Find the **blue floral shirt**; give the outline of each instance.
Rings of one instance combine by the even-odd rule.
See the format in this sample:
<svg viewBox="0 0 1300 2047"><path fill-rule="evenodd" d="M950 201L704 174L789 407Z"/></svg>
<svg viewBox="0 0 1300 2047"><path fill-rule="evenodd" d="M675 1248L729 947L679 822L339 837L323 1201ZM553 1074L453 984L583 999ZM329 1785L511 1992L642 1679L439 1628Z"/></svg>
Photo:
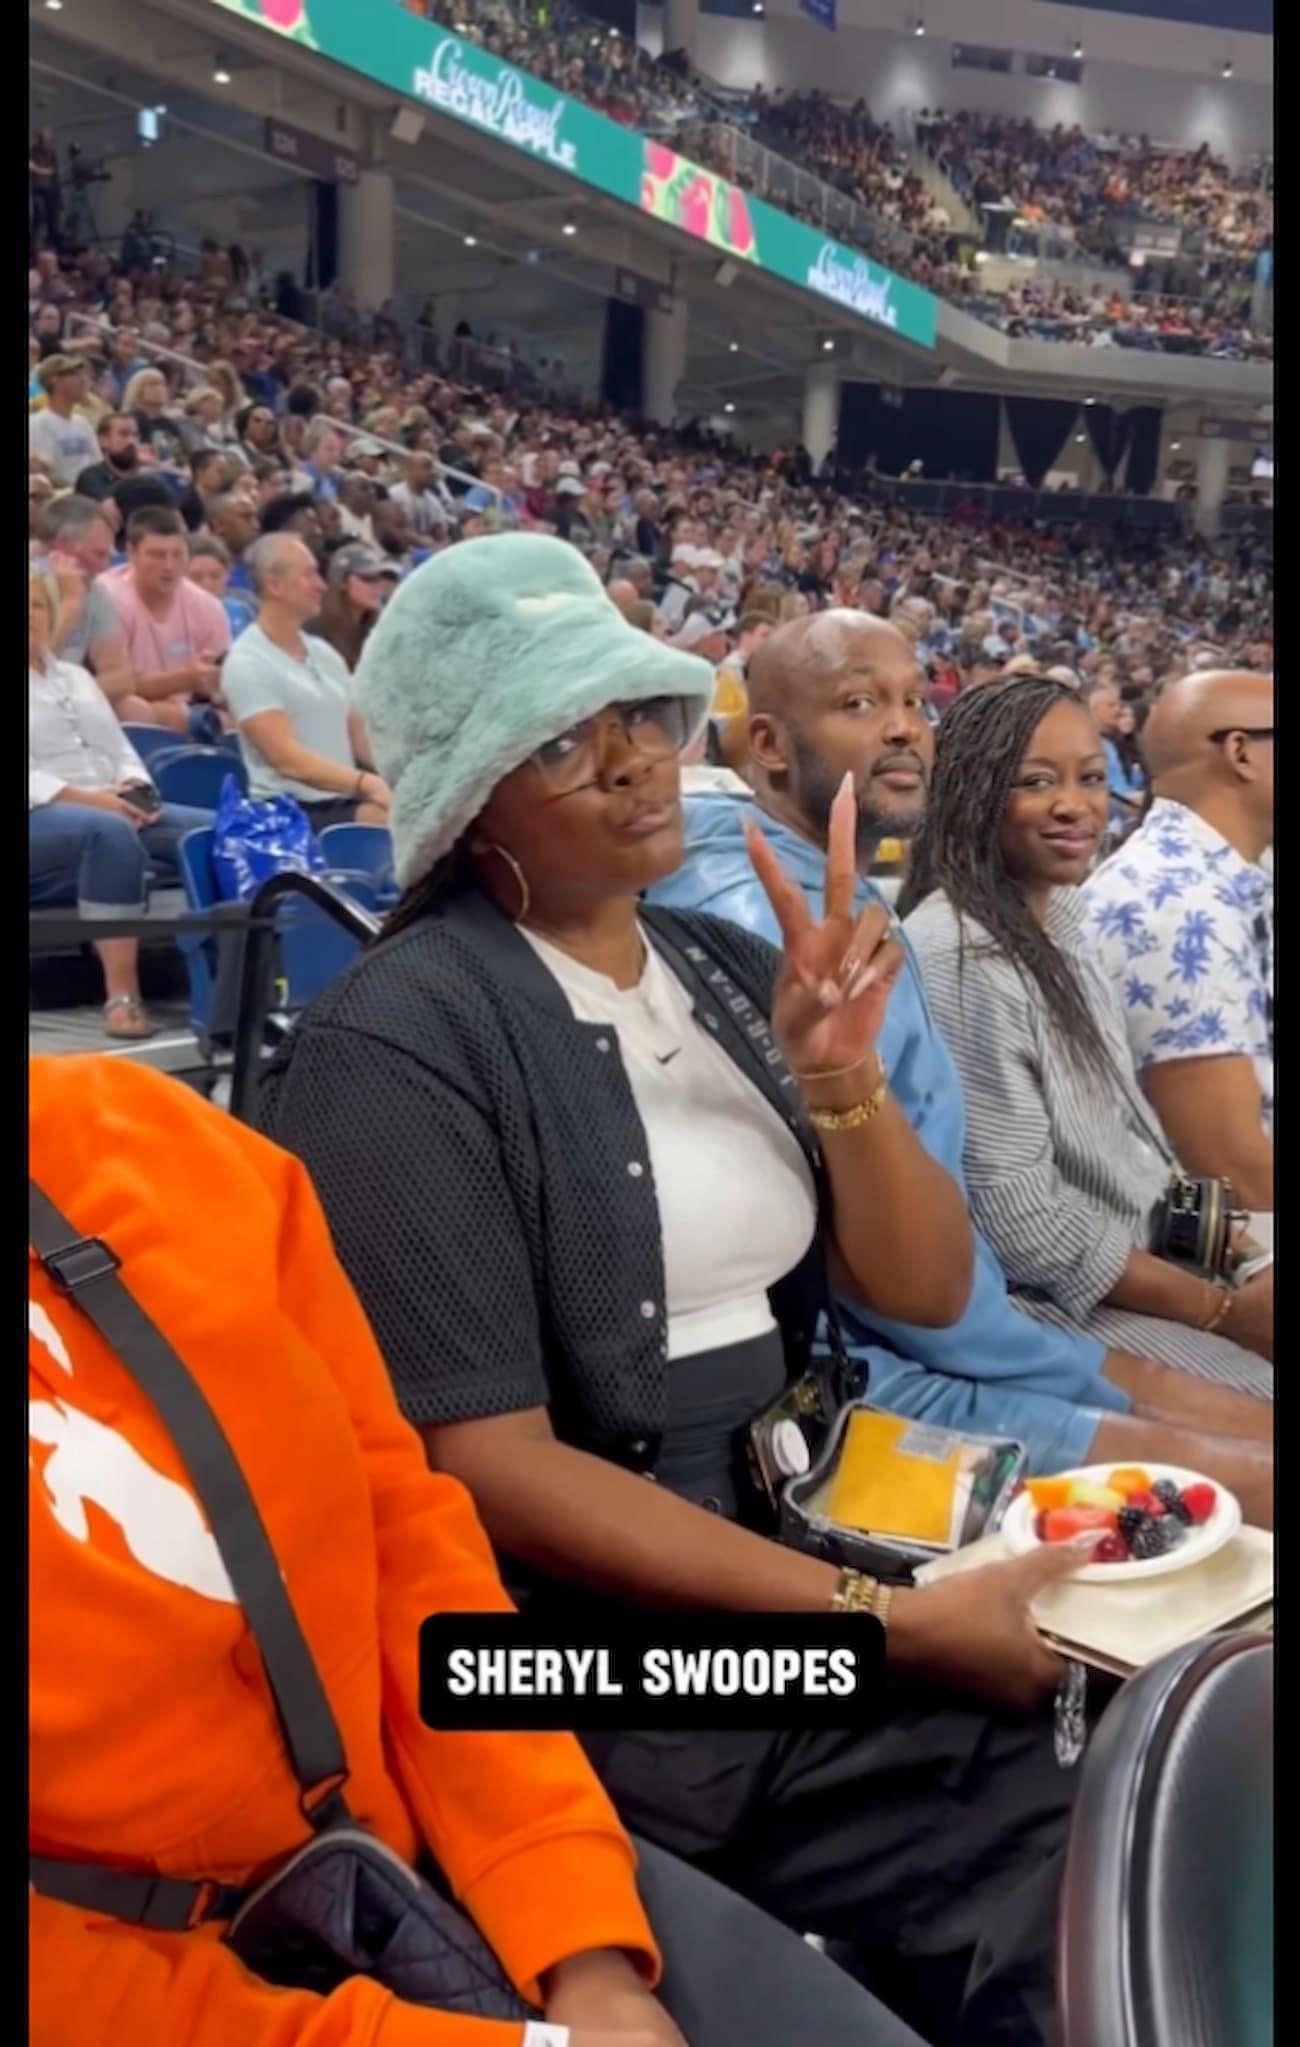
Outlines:
<svg viewBox="0 0 1300 2047"><path fill-rule="evenodd" d="M1241 1055L1251 1058L1259 1081L1266 1124L1271 1131L1273 1111L1273 882L1270 872L1246 860L1197 813L1169 799L1159 799L1121 849L1098 870L1084 887L1091 927L1106 965L1122 995L1130 1043L1137 1066L1201 1056Z"/></svg>

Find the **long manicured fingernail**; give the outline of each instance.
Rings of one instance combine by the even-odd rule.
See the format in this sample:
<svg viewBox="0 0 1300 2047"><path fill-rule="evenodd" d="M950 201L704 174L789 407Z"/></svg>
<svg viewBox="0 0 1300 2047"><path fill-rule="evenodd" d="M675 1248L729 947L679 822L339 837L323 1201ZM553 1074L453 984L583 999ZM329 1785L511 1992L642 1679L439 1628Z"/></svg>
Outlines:
<svg viewBox="0 0 1300 2047"><path fill-rule="evenodd" d="M838 793L842 795L847 792L852 793L855 787L853 771L849 770L845 774L840 785Z"/></svg>
<svg viewBox="0 0 1300 2047"><path fill-rule="evenodd" d="M861 971L848 990L849 999L857 998L880 979L878 971L875 967L869 966Z"/></svg>
<svg viewBox="0 0 1300 2047"><path fill-rule="evenodd" d="M838 1006L842 998L842 993L839 987L834 981L828 979L822 981L818 992L823 1004L828 1007Z"/></svg>

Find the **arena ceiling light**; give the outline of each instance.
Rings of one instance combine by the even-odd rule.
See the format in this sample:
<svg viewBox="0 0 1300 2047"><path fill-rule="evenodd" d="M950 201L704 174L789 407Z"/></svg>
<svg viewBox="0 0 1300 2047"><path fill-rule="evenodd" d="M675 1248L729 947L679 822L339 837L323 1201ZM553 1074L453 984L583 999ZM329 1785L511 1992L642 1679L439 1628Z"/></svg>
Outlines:
<svg viewBox="0 0 1300 2047"><path fill-rule="evenodd" d="M740 349L740 345L738 341L732 340L729 344L729 352L734 353L738 353Z"/></svg>
<svg viewBox="0 0 1300 2047"><path fill-rule="evenodd" d="M755 17L763 18L765 12L764 0L753 0L752 12Z"/></svg>
<svg viewBox="0 0 1300 2047"><path fill-rule="evenodd" d="M836 344L834 338L828 336L823 339L822 346L824 352L834 352Z"/></svg>
<svg viewBox="0 0 1300 2047"><path fill-rule="evenodd" d="M1076 39L1072 46L1072 57L1076 60L1081 60L1084 55L1084 47L1081 40Z"/></svg>
<svg viewBox="0 0 1300 2047"><path fill-rule="evenodd" d="M1221 70L1221 75L1224 80L1230 80L1233 75L1233 65L1231 60L1225 60L1222 65Z"/></svg>
<svg viewBox="0 0 1300 2047"><path fill-rule="evenodd" d="M463 245L467 248L475 248L478 244L477 237L471 233L466 233L463 238Z"/></svg>
<svg viewBox="0 0 1300 2047"><path fill-rule="evenodd" d="M562 232L565 236L572 237L576 235L578 231L576 220L572 214L566 214L562 224Z"/></svg>
<svg viewBox="0 0 1300 2047"><path fill-rule="evenodd" d="M213 83L224 86L229 85L232 81L232 75L224 60L218 55L214 61L212 76Z"/></svg>
<svg viewBox="0 0 1300 2047"><path fill-rule="evenodd" d="M727 401L724 405L724 413L729 414L734 414L736 410L736 406L734 401Z"/></svg>
<svg viewBox="0 0 1300 2047"><path fill-rule="evenodd" d="M925 36L926 32L926 27L923 19L918 19L915 25L914 33L916 37L921 38Z"/></svg>
<svg viewBox="0 0 1300 2047"><path fill-rule="evenodd" d="M64 0L45 0L45 5L48 11L62 11Z"/></svg>

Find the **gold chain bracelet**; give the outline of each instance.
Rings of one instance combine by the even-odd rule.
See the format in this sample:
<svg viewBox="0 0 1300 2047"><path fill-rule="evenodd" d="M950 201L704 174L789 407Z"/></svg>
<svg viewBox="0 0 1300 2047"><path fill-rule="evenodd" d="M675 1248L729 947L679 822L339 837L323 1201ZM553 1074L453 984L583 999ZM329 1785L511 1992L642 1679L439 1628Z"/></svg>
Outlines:
<svg viewBox="0 0 1300 2047"><path fill-rule="evenodd" d="M1208 1316L1199 1326L1200 1333L1213 1333L1218 1331L1227 1318L1233 1305L1234 1295L1232 1288L1222 1281L1214 1283L1217 1297L1215 1305Z"/></svg>
<svg viewBox="0 0 1300 2047"><path fill-rule="evenodd" d="M879 1621L882 1627L887 1629L894 1588L855 1569L845 1568L841 1573L831 1604L834 1610L842 1612L866 1612Z"/></svg>
<svg viewBox="0 0 1300 2047"><path fill-rule="evenodd" d="M874 1118L884 1104L888 1090L888 1074L883 1059L880 1063L880 1077L870 1095L847 1109L841 1111L812 1108L808 1112L811 1125L820 1132L845 1133L860 1128Z"/></svg>

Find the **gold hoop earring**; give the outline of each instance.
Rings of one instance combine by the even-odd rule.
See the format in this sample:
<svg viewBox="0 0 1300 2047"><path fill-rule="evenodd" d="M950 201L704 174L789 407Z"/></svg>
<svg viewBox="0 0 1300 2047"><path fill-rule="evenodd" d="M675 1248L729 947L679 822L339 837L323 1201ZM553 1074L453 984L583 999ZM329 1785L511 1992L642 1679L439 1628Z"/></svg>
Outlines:
<svg viewBox="0 0 1300 2047"><path fill-rule="evenodd" d="M509 851L497 843L484 840L482 844L482 852L495 854L503 860L510 870L519 892L520 905L511 922L521 924L527 916L531 903L531 893L527 878L519 862Z"/></svg>

